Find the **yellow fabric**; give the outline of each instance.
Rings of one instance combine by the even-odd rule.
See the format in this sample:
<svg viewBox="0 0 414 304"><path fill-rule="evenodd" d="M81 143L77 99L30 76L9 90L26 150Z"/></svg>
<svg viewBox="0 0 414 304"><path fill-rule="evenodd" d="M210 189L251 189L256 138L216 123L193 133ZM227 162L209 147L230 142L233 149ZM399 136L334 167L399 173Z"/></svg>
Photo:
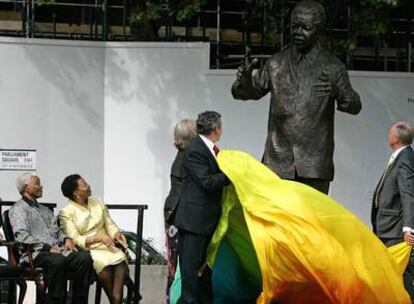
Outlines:
<svg viewBox="0 0 414 304"><path fill-rule="evenodd" d="M408 264L410 257L412 247L407 244L407 243L403 242L387 248L389 252L396 262L397 266L398 273L403 274Z"/></svg>
<svg viewBox="0 0 414 304"><path fill-rule="evenodd" d="M217 159L221 169L231 180L243 209L244 216L259 263L261 274L263 291L257 300L257 304L265 304L274 302L294 304L299 303L348 303L352 304L363 303L371 304L378 303L394 304L411 302L403 286L402 273L407 263L411 248L405 242L389 249L400 258L395 258L370 230L353 214L329 197L305 185L295 182L283 180L259 162L245 153L238 151L221 150Z"/></svg>
<svg viewBox="0 0 414 304"><path fill-rule="evenodd" d="M101 235L108 235L113 238L120 230L112 220L106 206L97 198L91 196L88 200L88 209L70 200L68 206L61 210L59 215L60 223L63 232L74 241L76 245L83 249L88 249L90 251L94 268L97 273L101 272L107 265L114 265L126 260L125 254L119 249L115 252L110 251L103 243L96 243L87 248L86 248L85 243L86 238Z"/></svg>

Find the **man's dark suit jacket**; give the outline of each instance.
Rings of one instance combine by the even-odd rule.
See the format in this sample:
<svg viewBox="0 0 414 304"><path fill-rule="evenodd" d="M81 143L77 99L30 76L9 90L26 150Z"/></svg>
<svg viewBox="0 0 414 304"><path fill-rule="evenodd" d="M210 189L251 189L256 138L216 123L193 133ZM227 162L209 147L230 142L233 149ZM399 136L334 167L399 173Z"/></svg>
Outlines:
<svg viewBox="0 0 414 304"><path fill-rule="evenodd" d="M385 245L390 246L403 241L403 227L407 227L414 228L414 152L409 145L401 151L393 162L389 166L385 173L384 178L380 180L374 193L371 216L374 233L383 241Z"/></svg>
<svg viewBox="0 0 414 304"><path fill-rule="evenodd" d="M210 151L201 138L197 136L184 151L183 166L187 173L185 177L184 184L175 217L175 226L181 230L203 235L211 236L216 228L221 212L221 204L220 204L223 187L229 184L229 180L220 170L215 158Z"/></svg>

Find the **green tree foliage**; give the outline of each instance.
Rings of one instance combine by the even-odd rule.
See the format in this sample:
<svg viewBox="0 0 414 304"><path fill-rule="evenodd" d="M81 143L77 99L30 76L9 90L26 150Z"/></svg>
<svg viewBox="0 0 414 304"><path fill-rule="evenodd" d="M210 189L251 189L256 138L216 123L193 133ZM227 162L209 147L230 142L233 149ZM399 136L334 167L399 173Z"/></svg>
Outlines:
<svg viewBox="0 0 414 304"><path fill-rule="evenodd" d="M35 0L35 4L39 6L53 4L57 1L53 0Z"/></svg>
<svg viewBox="0 0 414 304"><path fill-rule="evenodd" d="M130 12L129 22L132 33L137 40L156 40L158 37L158 31L161 25L168 19L171 21L183 21L191 18L202 9L202 7L206 5L207 0L129 0L129 6Z"/></svg>
<svg viewBox="0 0 414 304"><path fill-rule="evenodd" d="M319 0L327 9L330 5L337 9L328 12L328 20L330 20L330 25L335 26L335 20L343 19L346 12L347 3L350 3L351 10L349 31L346 38L342 39L339 43L346 52L352 52L357 46L359 41L363 38L369 38L379 45L384 42L384 38L391 30L390 18L391 10L398 5L403 0ZM207 4L207 0L129 0L130 14L129 20L132 32L137 40L157 40L159 27L166 22L167 17L171 20L180 22L190 19L196 14ZM263 18L264 22L264 28L265 40L272 43L276 43L275 33L288 29L287 28L291 6L288 5L289 1L275 0L250 0L253 15L252 18ZM53 0L40 0L43 1L55 1Z"/></svg>
<svg viewBox="0 0 414 304"><path fill-rule="evenodd" d="M374 40L376 44L380 44L384 41L384 37L392 30L391 25L391 10L399 4L400 0L363 0L355 1L355 0L351 2L351 25L347 40L342 43L348 51L352 51L357 47L359 39L363 37L368 37Z"/></svg>
<svg viewBox="0 0 414 304"><path fill-rule="evenodd" d="M334 10L328 11L328 19L331 25L335 26L335 20L340 19L341 15L346 14L346 8L349 1L351 10L350 15L350 25L347 38L339 42L347 51L351 51L356 48L358 41L361 37L367 37L374 40L377 43L381 43L385 35L389 33L391 29L391 20L390 15L393 8L400 4L401 0L352 0L348 1L344 0L319 0L326 8L333 4ZM286 23L290 8L284 4L288 1L260 0L256 0L255 5L255 11L257 15L261 12L265 12L266 16L266 28L267 38L272 33L281 31L281 18L285 18Z"/></svg>

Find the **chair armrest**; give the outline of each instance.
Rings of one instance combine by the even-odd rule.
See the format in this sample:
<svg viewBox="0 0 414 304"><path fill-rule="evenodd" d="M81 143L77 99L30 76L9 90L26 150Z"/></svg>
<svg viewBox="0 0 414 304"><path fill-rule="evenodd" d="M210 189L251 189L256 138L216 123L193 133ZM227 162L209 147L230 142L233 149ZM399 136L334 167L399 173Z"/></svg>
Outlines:
<svg viewBox="0 0 414 304"><path fill-rule="evenodd" d="M33 253L33 248L31 244L24 244L24 245L26 248L25 252L27 255L29 262L28 269L29 267L29 272L31 275L35 276L37 272L36 267L34 265L32 251Z"/></svg>
<svg viewBox="0 0 414 304"><path fill-rule="evenodd" d="M36 269L33 262L33 254L32 256L33 249L31 244L27 244L15 241L1 241L0 239L0 246L5 246L7 247L8 257L8 265L11 266L18 266L19 262L15 255L14 249L18 249L23 251L27 254L29 262L28 269L29 267L29 272L32 274L36 274Z"/></svg>
<svg viewBox="0 0 414 304"><path fill-rule="evenodd" d="M22 248L23 246L23 244L18 242L12 241L6 241L0 240L0 246L3 246L7 247L8 257L8 265L13 267L18 265L18 262L15 255L14 250L16 248Z"/></svg>

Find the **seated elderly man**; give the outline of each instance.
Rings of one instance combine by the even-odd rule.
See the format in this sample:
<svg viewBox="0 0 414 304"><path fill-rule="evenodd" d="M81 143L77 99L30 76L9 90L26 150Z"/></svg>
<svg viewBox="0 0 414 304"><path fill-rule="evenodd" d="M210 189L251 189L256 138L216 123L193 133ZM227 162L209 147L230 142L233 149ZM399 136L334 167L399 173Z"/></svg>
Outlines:
<svg viewBox="0 0 414 304"><path fill-rule="evenodd" d="M65 303L67 280L66 276L69 270L74 275L73 278L74 283L72 303L81 304L88 302L88 295L91 271L92 271L92 260L88 251L78 251L71 239L66 237L61 231L54 216L52 211L37 202L37 199L41 197L43 189L39 177L29 173L25 173L17 178L17 188L22 198L11 207L9 212L10 216L10 221L15 237L16 241L27 244L31 244L33 249L33 261L35 266L44 268L46 272L46 280L47 288L46 303ZM23 254L20 261L22 263L28 262L28 256Z"/></svg>

